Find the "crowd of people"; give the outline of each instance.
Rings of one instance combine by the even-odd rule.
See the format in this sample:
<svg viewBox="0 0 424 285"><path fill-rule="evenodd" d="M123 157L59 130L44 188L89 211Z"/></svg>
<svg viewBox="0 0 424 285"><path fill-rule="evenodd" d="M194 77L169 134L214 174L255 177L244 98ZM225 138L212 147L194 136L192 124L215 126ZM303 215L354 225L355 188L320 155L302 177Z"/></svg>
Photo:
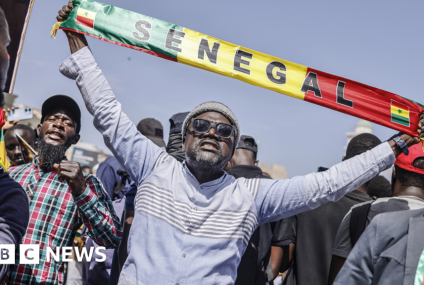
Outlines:
<svg viewBox="0 0 424 285"><path fill-rule="evenodd" d="M418 137L400 133L384 142L372 134L359 134L349 142L345 155L339 164L307 175L283 180L275 180L258 167L258 145L254 137L241 134L238 120L230 108L220 102L206 102L187 112L171 115L168 143L164 141L163 124L152 118L147 118L134 125L124 112L93 56L83 35L65 30L72 54L60 66L60 72L77 84L89 113L94 117L94 124L113 155L101 163L95 173L88 167L66 159L65 151L80 140L81 111L74 99L65 95L54 95L42 103L42 118L36 130L16 122L4 124L4 141L11 168L0 170L0 245L12 244L16 246L16 264L0 264L0 283L5 284L82 284L86 285L105 284L238 284L243 285L288 284L422 284L424 272L424 153ZM68 262L46 258L48 249L56 250L67 246L93 248L105 246L106 261L87 260ZM0 7L0 86L3 91L8 63L6 46L9 40L7 21ZM19 244L36 244L40 246L40 264L19 264ZM71 2L59 11L58 21L66 19L72 9ZM391 183L379 174L394 165ZM424 115L422 115L417 133L424 138Z"/></svg>

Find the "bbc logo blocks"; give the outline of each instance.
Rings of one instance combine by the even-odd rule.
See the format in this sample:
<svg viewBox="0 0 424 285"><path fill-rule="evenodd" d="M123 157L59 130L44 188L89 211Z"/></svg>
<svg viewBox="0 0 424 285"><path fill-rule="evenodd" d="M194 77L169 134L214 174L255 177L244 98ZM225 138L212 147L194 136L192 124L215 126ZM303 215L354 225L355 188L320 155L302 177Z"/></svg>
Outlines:
<svg viewBox="0 0 424 285"><path fill-rule="evenodd" d="M39 264L39 251L40 247L39 245L25 244L21 244L20 247L20 252L19 256L20 260L19 263L22 264Z"/></svg>
<svg viewBox="0 0 424 285"><path fill-rule="evenodd" d="M96 248L92 247L88 249L84 246L81 250L77 247L66 247L56 248L53 250L49 247L46 248L46 252L45 260L50 261L52 257L56 262L63 261L72 261L71 255L73 250L78 261L81 262L84 258L87 262L91 262L93 257L96 262L104 262L106 259L106 253L105 255L106 248L103 246L97 246ZM19 244L19 264L39 264L40 258L40 245L34 244ZM4 245L0 245L0 264L15 264L16 258L16 252L15 245L10 244Z"/></svg>
<svg viewBox="0 0 424 285"><path fill-rule="evenodd" d="M9 244L11 245L0 245L0 264L15 264L15 245L13 244Z"/></svg>
<svg viewBox="0 0 424 285"><path fill-rule="evenodd" d="M21 244L19 247L19 264L39 264L39 245L25 244ZM15 245L10 244L8 245L0 245L0 264L15 264Z"/></svg>

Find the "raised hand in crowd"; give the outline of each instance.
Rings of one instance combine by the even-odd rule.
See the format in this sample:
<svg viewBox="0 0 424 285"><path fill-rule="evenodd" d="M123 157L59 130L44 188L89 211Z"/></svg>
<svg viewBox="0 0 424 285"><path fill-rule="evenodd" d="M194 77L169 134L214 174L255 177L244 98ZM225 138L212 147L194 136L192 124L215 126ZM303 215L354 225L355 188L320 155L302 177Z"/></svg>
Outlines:
<svg viewBox="0 0 424 285"><path fill-rule="evenodd" d="M62 160L60 164L55 164L54 166L58 172L60 182L66 181L72 191L74 195L78 196L84 192L87 186L86 181L79 163L71 161L66 160Z"/></svg>
<svg viewBox="0 0 424 285"><path fill-rule="evenodd" d="M7 108L7 110L2 110L4 111L4 115L5 125L3 127L4 131L5 131L9 129L15 125L19 123L19 120L11 121L8 120L8 114L11 110L15 110L19 108L20 107L13 107L11 108Z"/></svg>
<svg viewBox="0 0 424 285"><path fill-rule="evenodd" d="M64 30L65 34L67 35L71 51L71 53L74 53L88 45L87 41L84 35L74 32L66 30ZM69 15L73 8L74 7L72 1L69 1L68 4L63 6L61 10L59 10L57 18L57 21L61 22L66 20L69 16Z"/></svg>

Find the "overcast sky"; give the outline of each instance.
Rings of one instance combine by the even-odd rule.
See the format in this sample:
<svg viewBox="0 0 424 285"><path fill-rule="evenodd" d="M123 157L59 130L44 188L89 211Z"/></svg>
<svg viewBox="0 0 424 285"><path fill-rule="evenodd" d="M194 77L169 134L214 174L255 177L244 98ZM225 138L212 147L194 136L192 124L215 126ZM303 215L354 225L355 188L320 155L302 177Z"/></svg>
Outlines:
<svg viewBox="0 0 424 285"><path fill-rule="evenodd" d="M109 4L167 21L220 39L316 69L341 76L396 93L402 96L424 103L421 69L424 63L423 15L424 1L282 1L221 0L209 1L182 0L178 1L162 0L149 1L131 0L104 0ZM106 76L125 112L135 124L145 117L154 117L163 123L166 142L169 131L169 119L174 113L188 111L203 102L211 100L223 102L233 110L239 121L243 133L255 137L260 143L258 160L272 164L285 165L290 177L314 172L318 166L331 166L339 162L344 154L347 131L353 131L358 119L353 117L216 74L159 58L137 51L90 38L89 43L100 67ZM58 66L70 53L65 36L60 30L56 41L50 38L49 34L58 10L67 2L55 0L36 0L28 28L14 92L20 96L15 103L40 108L44 100L55 94L67 94L76 99L82 110L82 141L93 143L102 149L107 150L100 135L92 124L92 117L87 111L74 81L67 79L58 72ZM374 133L382 140L388 139L395 131L374 124Z"/></svg>

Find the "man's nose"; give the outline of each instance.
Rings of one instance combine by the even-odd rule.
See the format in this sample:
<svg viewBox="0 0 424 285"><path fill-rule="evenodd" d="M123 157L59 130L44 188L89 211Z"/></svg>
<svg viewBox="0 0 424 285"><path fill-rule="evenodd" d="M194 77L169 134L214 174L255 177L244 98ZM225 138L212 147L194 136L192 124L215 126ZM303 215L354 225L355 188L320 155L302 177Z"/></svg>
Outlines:
<svg viewBox="0 0 424 285"><path fill-rule="evenodd" d="M64 125L63 120L59 119L58 119L54 121L53 126L60 129L64 129Z"/></svg>
<svg viewBox="0 0 424 285"><path fill-rule="evenodd" d="M215 127L211 127L210 129L206 135L212 137L219 139L219 138L216 134L216 132Z"/></svg>
<svg viewBox="0 0 424 285"><path fill-rule="evenodd" d="M16 146L13 152L14 155L21 155L21 151L19 145L16 145Z"/></svg>

